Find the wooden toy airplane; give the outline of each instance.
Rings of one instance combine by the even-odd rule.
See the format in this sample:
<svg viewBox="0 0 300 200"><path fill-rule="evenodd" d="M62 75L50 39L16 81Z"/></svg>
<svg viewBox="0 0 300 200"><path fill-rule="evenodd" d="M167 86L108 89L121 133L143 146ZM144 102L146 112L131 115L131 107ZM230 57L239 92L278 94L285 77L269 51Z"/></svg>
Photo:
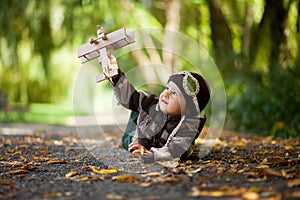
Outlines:
<svg viewBox="0 0 300 200"><path fill-rule="evenodd" d="M103 74L97 75L96 80L97 83L107 79L113 84L112 78L118 74L118 69L109 70L109 65L110 61L107 55L107 49L111 49L115 50L132 43L135 42L135 34L133 31L126 33L125 27L108 34L104 28L98 25L97 26L97 39L89 39L89 42L78 47L78 58L80 58L82 63L88 62L93 59L101 57L102 62L101 63L103 71Z"/></svg>

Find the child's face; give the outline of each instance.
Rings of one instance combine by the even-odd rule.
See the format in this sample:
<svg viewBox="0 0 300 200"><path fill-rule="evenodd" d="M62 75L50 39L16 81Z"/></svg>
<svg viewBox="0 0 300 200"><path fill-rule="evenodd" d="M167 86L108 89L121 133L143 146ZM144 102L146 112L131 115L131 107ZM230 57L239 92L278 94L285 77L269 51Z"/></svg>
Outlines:
<svg viewBox="0 0 300 200"><path fill-rule="evenodd" d="M177 86L172 82L169 82L167 85L166 89L160 94L159 101L159 106L161 111L168 115L180 115L181 113L181 109L183 105L180 105L180 99L182 96L181 92Z"/></svg>

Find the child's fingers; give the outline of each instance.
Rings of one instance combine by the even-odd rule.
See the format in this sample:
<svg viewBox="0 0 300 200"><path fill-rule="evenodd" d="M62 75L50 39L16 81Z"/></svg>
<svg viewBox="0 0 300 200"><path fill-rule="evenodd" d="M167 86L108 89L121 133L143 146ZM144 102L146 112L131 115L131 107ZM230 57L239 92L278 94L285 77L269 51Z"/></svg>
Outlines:
<svg viewBox="0 0 300 200"><path fill-rule="evenodd" d="M141 155L141 153L139 149L135 149L132 153L134 154L138 154Z"/></svg>
<svg viewBox="0 0 300 200"><path fill-rule="evenodd" d="M140 146L135 145L131 146L127 149L131 152L135 150L140 148L138 147Z"/></svg>
<svg viewBox="0 0 300 200"><path fill-rule="evenodd" d="M139 145L139 143L135 141L136 142L132 142L129 144L129 148L130 147Z"/></svg>
<svg viewBox="0 0 300 200"><path fill-rule="evenodd" d="M146 149L145 148L143 156L144 155L146 157L152 157L153 153L150 151Z"/></svg>

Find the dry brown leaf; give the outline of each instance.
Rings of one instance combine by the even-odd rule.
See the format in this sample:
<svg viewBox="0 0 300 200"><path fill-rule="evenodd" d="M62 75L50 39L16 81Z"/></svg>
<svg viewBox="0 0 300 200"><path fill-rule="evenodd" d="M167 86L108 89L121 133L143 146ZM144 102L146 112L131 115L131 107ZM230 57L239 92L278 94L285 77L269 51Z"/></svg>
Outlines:
<svg viewBox="0 0 300 200"><path fill-rule="evenodd" d="M0 194L0 199L11 199L16 198L16 195L12 193L8 193L10 194Z"/></svg>
<svg viewBox="0 0 300 200"><path fill-rule="evenodd" d="M29 171L24 169L19 169L15 170L10 170L9 173L12 174L22 174L29 173Z"/></svg>
<svg viewBox="0 0 300 200"><path fill-rule="evenodd" d="M68 163L64 160L51 160L47 161L47 164L64 164Z"/></svg>
<svg viewBox="0 0 300 200"><path fill-rule="evenodd" d="M192 174L200 172L202 169L203 168L199 168L195 169L193 168L189 168L184 171L184 172L188 174Z"/></svg>
<svg viewBox="0 0 300 200"><path fill-rule="evenodd" d="M175 167L179 166L180 162L179 164L179 159L173 159L175 160L165 161L157 161L157 163L166 168L177 168Z"/></svg>
<svg viewBox="0 0 300 200"><path fill-rule="evenodd" d="M92 180L95 181L101 180L102 182L105 178L104 177L99 175L99 176L92 177Z"/></svg>
<svg viewBox="0 0 300 200"><path fill-rule="evenodd" d="M52 159L45 157L32 157L32 160L39 161L43 162L41 161L48 161Z"/></svg>
<svg viewBox="0 0 300 200"><path fill-rule="evenodd" d="M297 176L298 170L298 169L294 167L295 168L281 170L282 176L288 179L291 178L293 178Z"/></svg>
<svg viewBox="0 0 300 200"><path fill-rule="evenodd" d="M188 194L189 196L194 197L208 196L211 197L218 197L227 196L227 192L221 191L212 191L200 190L199 188L195 187L194 186L190 192L188 192Z"/></svg>
<svg viewBox="0 0 300 200"><path fill-rule="evenodd" d="M124 199L121 195L115 194L114 194L108 193L110 194L106 194L106 199L120 200Z"/></svg>
<svg viewBox="0 0 300 200"><path fill-rule="evenodd" d="M1 162L2 167L3 166L18 167L22 166L25 164L23 162L13 161L11 162Z"/></svg>
<svg viewBox="0 0 300 200"><path fill-rule="evenodd" d="M274 170L270 168L264 168L263 170L263 174L268 175L266 176L271 176L282 177L282 173L278 171Z"/></svg>
<svg viewBox="0 0 300 200"><path fill-rule="evenodd" d="M287 186L290 187L296 187L300 186L300 178L296 178L298 179L292 179L287 182Z"/></svg>
<svg viewBox="0 0 300 200"><path fill-rule="evenodd" d="M38 153L44 155L46 154L49 154L50 152L50 150L46 149L42 150Z"/></svg>
<svg viewBox="0 0 300 200"><path fill-rule="evenodd" d="M33 165L28 164L21 167L23 168L20 168L26 170L31 171L35 169L36 168L31 166Z"/></svg>
<svg viewBox="0 0 300 200"><path fill-rule="evenodd" d="M224 186L222 187L221 187L217 190L211 191L205 190L201 190L201 189L197 187L193 187L189 193L188 194L189 196L196 197L206 196L211 197L216 197L233 196L240 196L244 194L247 190L246 188L239 188Z"/></svg>
<svg viewBox="0 0 300 200"><path fill-rule="evenodd" d="M162 174L159 172L151 172L143 174L140 176L145 177L155 176L159 176Z"/></svg>
<svg viewBox="0 0 300 200"><path fill-rule="evenodd" d="M2 181L0 184L3 185L12 185L13 183L9 181Z"/></svg>
<svg viewBox="0 0 300 200"><path fill-rule="evenodd" d="M174 183L179 182L182 180L177 176L173 175L169 176L171 175L163 175L165 176L160 176L153 179L153 182L156 183Z"/></svg>
<svg viewBox="0 0 300 200"><path fill-rule="evenodd" d="M285 198L295 198L299 199L300 197L300 191L294 191L296 192L291 192L287 193L283 196L285 196Z"/></svg>

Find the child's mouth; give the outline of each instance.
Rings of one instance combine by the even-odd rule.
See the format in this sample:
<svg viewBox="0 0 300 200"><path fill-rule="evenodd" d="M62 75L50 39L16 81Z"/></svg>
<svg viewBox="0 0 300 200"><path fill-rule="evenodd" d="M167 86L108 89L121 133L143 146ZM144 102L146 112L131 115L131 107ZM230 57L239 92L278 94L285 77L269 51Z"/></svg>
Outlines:
<svg viewBox="0 0 300 200"><path fill-rule="evenodd" d="M166 104L167 106L168 102L164 100L163 100L162 99L162 103Z"/></svg>

